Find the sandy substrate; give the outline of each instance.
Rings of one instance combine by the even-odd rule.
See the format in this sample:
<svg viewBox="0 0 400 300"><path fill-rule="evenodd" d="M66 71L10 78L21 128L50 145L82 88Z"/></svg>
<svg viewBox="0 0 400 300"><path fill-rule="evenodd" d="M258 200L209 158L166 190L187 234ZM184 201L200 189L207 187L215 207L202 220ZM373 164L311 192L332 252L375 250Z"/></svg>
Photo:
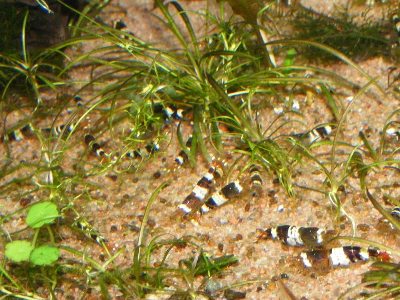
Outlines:
<svg viewBox="0 0 400 300"><path fill-rule="evenodd" d="M299 188L304 186L325 192L329 191L323 174L315 163L306 162L297 167L294 179L296 195L289 197L277 182L274 174L263 172L263 192L258 198L251 198L246 177L241 175L245 189L241 197L231 203L191 221L181 221L175 218L177 206L190 193L197 181L209 168L200 157L196 168L184 167L155 179L153 174L171 164L179 150L174 133L174 124L171 130L166 131L162 149L152 160L144 162L140 172L134 173L113 171L89 177L88 184L66 192L72 195L86 194L76 200L75 205L82 208L81 212L108 240L107 246L112 254L123 248L113 265L123 268L132 263L132 254L137 241L139 228L151 193L163 182L170 182L152 205L147 229L148 241L159 235L161 240L189 236L206 251L217 256L233 253L239 260L239 264L229 268L220 276L211 278L207 286L231 286L235 289L246 293L246 299L289 299L282 287L271 279L279 277L298 299L334 299L361 282L361 274L369 270L369 264L354 265L350 267L322 271L305 270L298 257L302 249L284 246L276 241L257 241L257 229L284 224L303 226L315 226L340 231L340 235L354 235L399 249L400 239L398 232L392 231L380 221L381 216L361 194L357 178L346 178L345 190L338 193L344 210L354 220L355 234L349 219L343 216L339 217L325 193ZM357 135L360 130L368 132L375 147L379 144L380 133L388 117L399 105L399 101L389 93L385 94L373 87L354 101L338 134L338 138L354 145L362 145ZM111 21L123 18L129 30L145 40L171 45L171 37L162 24L152 14L160 13L147 1L119 0L107 8L102 14L104 18ZM312 101L299 96L301 116L295 116L305 124L301 130L311 129L318 124L332 121L333 117L325 102L316 95ZM83 136L86 128L77 128L77 135L73 135L62 165L66 173L75 172L74 165L86 160L85 166L91 171L92 165L100 167L105 163L90 155L79 138ZM377 169L368 178L368 184L378 200L384 193L399 198L400 190L398 186L399 174L396 170ZM8 190L6 195L0 195L0 202L3 216L24 205L22 198L33 202L47 196L37 192L29 192L36 186L32 185ZM60 243L81 250L95 259L102 259L106 255L105 250L60 224ZM26 141L8 145L13 161L43 162L42 145L33 138ZM56 291L57 299L97 299L100 293L97 289L88 290L86 285L75 285L70 281L62 284ZM382 86L386 88L387 73L392 64L381 58L374 58L359 63L360 67ZM341 63L325 67L362 86L369 81L357 71ZM167 265L174 266L183 257L195 256L199 253L194 247L173 248L167 259ZM3 230L12 232L23 227L23 217L19 213L3 225ZM115 133L106 133L102 137L106 147L111 150L119 148ZM261 124L270 124L276 115L272 108L266 108L260 114ZM205 1L182 1L183 5L197 11L205 6ZM320 159L326 161L330 159L328 146L316 150ZM29 165L27 170L0 180L2 184L24 173L29 175ZM344 108L349 103L346 98L355 94L348 93L338 97ZM238 155L222 153L231 166ZM241 164L230 174L230 179L239 176ZM155 253L154 266L163 254L161 250ZM188 288L172 280L171 285L181 289ZM284 129L289 133L298 132L299 128L293 127ZM334 9L328 0L322 11ZM187 123L183 128L185 137L191 130ZM1 157L7 150L6 145L0 145ZM58 120L67 120L70 116L64 112ZM223 178L216 186L223 186L229 179ZM164 296L157 294L153 299L168 298L171 294ZM212 11L217 9L216 3L208 3ZM200 287L201 282L197 279L193 291ZM338 152L349 153L347 148L339 148ZM112 294L116 299L120 293L114 289ZM20 119L23 111L11 118ZM197 23L200 33L206 29ZM234 286L241 282L254 282L249 284ZM80 75L76 72L71 74L78 80ZM219 293L214 296L219 299L225 298ZM355 299L353 294L344 299ZM352 243L341 240L342 245ZM281 122L294 116L288 115ZM338 156L338 160L344 161L344 157Z"/></svg>

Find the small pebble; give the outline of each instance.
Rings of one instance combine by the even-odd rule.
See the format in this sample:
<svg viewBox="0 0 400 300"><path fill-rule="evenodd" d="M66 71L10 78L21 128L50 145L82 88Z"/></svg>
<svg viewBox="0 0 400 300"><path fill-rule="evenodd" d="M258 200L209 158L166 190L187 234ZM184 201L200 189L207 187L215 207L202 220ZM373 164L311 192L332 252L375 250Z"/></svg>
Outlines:
<svg viewBox="0 0 400 300"><path fill-rule="evenodd" d="M114 174L110 174L112 175L108 175L108 176L111 180L115 182L116 180L117 182L118 176Z"/></svg>
<svg viewBox="0 0 400 300"><path fill-rule="evenodd" d="M300 111L300 105L298 101L297 100L293 100L292 109L293 111L298 112Z"/></svg>
<svg viewBox="0 0 400 300"><path fill-rule="evenodd" d="M370 227L368 224L358 224L357 227L358 230L365 232L369 231Z"/></svg>
<svg viewBox="0 0 400 300"><path fill-rule="evenodd" d="M346 97L345 100L345 101L349 103L353 101L354 97L352 96L348 96L350 97Z"/></svg>
<svg viewBox="0 0 400 300"><path fill-rule="evenodd" d="M274 110L275 114L280 115L282 115L284 111L282 107L275 107Z"/></svg>
<svg viewBox="0 0 400 300"><path fill-rule="evenodd" d="M31 203L32 199L28 198L21 198L19 202L21 206L21 207L25 207Z"/></svg>
<svg viewBox="0 0 400 300"><path fill-rule="evenodd" d="M147 225L150 227L155 227L156 225L156 221L153 219L149 218L147 222Z"/></svg>
<svg viewBox="0 0 400 300"><path fill-rule="evenodd" d="M140 227L136 225L136 224L132 222L133 223L127 224L127 228L128 227L130 231L134 232L138 232L140 231Z"/></svg>
<svg viewBox="0 0 400 300"><path fill-rule="evenodd" d="M243 239L243 236L241 234L237 234L233 239L233 241L239 241Z"/></svg>
<svg viewBox="0 0 400 300"><path fill-rule="evenodd" d="M228 289L224 291L224 296L227 300L244 299L246 298L246 293L230 289Z"/></svg>
<svg viewBox="0 0 400 300"><path fill-rule="evenodd" d="M289 275L285 273L281 273L280 276L281 279L288 279L289 277Z"/></svg>
<svg viewBox="0 0 400 300"><path fill-rule="evenodd" d="M220 219L219 222L221 225L225 225L229 223L227 219L223 218L224 219Z"/></svg>
<svg viewBox="0 0 400 300"><path fill-rule="evenodd" d="M208 294L213 295L215 292L223 287L222 283L211 279L207 282L205 289L205 292Z"/></svg>

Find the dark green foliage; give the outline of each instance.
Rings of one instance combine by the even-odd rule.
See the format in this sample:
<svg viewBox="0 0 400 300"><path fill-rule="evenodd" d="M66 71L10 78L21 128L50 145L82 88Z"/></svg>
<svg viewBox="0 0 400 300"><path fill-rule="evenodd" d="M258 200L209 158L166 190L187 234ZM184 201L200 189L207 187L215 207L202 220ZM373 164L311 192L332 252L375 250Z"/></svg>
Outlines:
<svg viewBox="0 0 400 300"><path fill-rule="evenodd" d="M14 5L0 3L0 18L1 22L0 33L0 53L11 52L15 52L18 47L20 47L20 39L22 24L24 16L24 9L18 8Z"/></svg>
<svg viewBox="0 0 400 300"><path fill-rule="evenodd" d="M350 171L355 173L359 178L360 180L360 187L363 192L365 191L365 179L367 175L369 170L367 165L364 164L362 154L358 151L354 151L351 155L349 159L349 166L351 169Z"/></svg>
<svg viewBox="0 0 400 300"><path fill-rule="evenodd" d="M386 56L390 55L392 42L388 36L391 31L391 26L387 20L375 21L364 19L361 23L353 18L348 11L339 13L333 17L326 16L304 8L300 8L295 14L292 22L293 28L293 34L292 38L299 39L308 40L321 43L331 47L356 60L361 60L377 56ZM299 50L299 52L309 59L314 60L318 59L319 62L325 62L336 59L335 57L320 49L313 47L307 47Z"/></svg>
<svg viewBox="0 0 400 300"><path fill-rule="evenodd" d="M363 282L369 283L368 287L371 288L364 294L367 296L373 298L374 295L379 297L381 299L398 298L400 295L400 264L396 263L381 262L377 262L372 265L372 270L367 272L363 276Z"/></svg>
<svg viewBox="0 0 400 300"><path fill-rule="evenodd" d="M291 110L293 99L317 95L325 102L337 124L348 121L338 94L331 93L331 86L351 92L349 88L356 85L338 75L320 68L299 65L298 53L311 45L310 54L326 62L335 55L371 82L371 78L357 65L340 53L320 44L302 41L275 41L270 43L288 48L286 52L274 53L282 65L271 69L261 57L254 33L246 24L223 20L207 15L205 20L211 23L214 32L208 36L196 36L188 13L175 1L166 2L156 1L166 31L170 30L176 39L173 50L161 48L124 31L115 29L95 19L81 16L73 27L73 36L82 38L68 41L53 50L56 54L69 45L96 39L100 47L70 56L64 69L47 63L48 51L34 56L28 51L11 55L0 55L0 79L7 88L18 80L34 91L37 101L34 113L29 119L34 125L39 155L49 154L50 160L29 165L29 169L24 177L17 175L12 181L1 183L0 192L14 200L15 194L7 195L42 175L43 170L51 170L55 181L43 183L39 178L34 190L29 190L26 194L36 196L37 192L54 197L64 219L72 219L67 229L80 229L80 239L93 247L95 240L99 243L91 254L65 245L57 245L72 258L61 257L57 267L59 271L43 279L53 290L66 275L73 276L76 283L100 292L104 299L114 297L112 289L116 288L126 297L143 297L156 291L173 293L170 299L179 299L203 293L205 282L239 261L235 254L215 257L213 252L205 253L201 244L191 237L164 237L164 228L149 226L152 205L161 205L157 195L169 182L162 183L153 193L144 212L141 227L134 233L119 237L135 243L133 250L126 252L123 241L116 241L112 250L91 224L91 213L84 214L86 203L103 200L91 195L95 189L101 191L109 186L100 186L97 179L109 175L125 181L127 173L135 173L145 161L138 163L129 161L129 167L123 164L126 153L155 138L161 140L168 129L177 130L177 140L194 167L200 152L208 161L212 155L224 153L224 145L240 156L228 171L242 174L240 169L244 164L257 163L273 176L271 180L279 182L290 197L303 188L323 193L338 213L352 221L351 217L341 205L341 189L347 185L346 178L355 175L360 176L360 189L365 190L371 169L398 164L398 160L386 161L362 133L363 145L357 147L341 141L340 131L333 139L307 143L300 140L307 134L291 135L284 127L288 125L309 131L313 125L303 122L301 109ZM389 43L384 33L384 23L357 26L349 16L330 18L304 10L295 13L295 32L301 38L325 43L359 59L387 53ZM44 112L44 103L39 101L44 87L52 87L57 94L62 85L72 87L72 91L87 96L82 107L75 110L69 121L78 126L63 138L51 139L44 136L38 127L45 117L58 126L57 114L64 114L66 103ZM111 156L88 159L89 149L84 148L82 137L86 130L101 140L103 133L109 140L104 143ZM4 281L13 283L14 291L28 295L37 288L35 280L30 283L29 290L23 290L26 276L11 269L8 274L0 268ZM178 126L166 126L165 115L156 109L157 103L162 107L173 105L184 110L188 117ZM309 165L310 177L322 174L315 187L298 185L292 174L303 172L299 165ZM80 78L65 78L69 71L83 65L91 70L90 79L86 82ZM285 106L282 115L258 120L258 115L272 113L276 101ZM193 121L193 141L190 150L186 145L186 121ZM22 163L11 168L3 166L0 175L9 176L23 167ZM64 162L72 151L81 157L71 159L74 167L63 170ZM122 267L117 259L121 254L129 263ZM135 204L135 213L141 213L143 204ZM22 19L16 32L17 40L23 27ZM12 213L1 219L5 224L13 217ZM136 198L136 194L127 194L127 198L120 203ZM318 154L319 147L325 147L328 154ZM66 81L59 80L51 75L53 71ZM74 97L70 95L63 100L72 102ZM10 233L13 239L18 238L18 232ZM79 218L82 212L89 220ZM90 127L83 123L91 119ZM50 225L55 234L59 230ZM101 257L98 263L96 250ZM359 48L369 53L357 52Z"/></svg>

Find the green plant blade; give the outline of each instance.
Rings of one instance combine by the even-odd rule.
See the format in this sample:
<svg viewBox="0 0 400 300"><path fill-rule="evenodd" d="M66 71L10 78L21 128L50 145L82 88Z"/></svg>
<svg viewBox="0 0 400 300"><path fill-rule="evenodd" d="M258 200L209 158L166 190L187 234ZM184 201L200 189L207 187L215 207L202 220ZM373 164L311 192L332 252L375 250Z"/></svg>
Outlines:
<svg viewBox="0 0 400 300"><path fill-rule="evenodd" d="M366 193L367 197L371 202L376 209L390 222L394 225L393 226L399 230L400 230L400 222L393 216L382 207L379 203L372 195L369 191L370 190L366 189Z"/></svg>
<svg viewBox="0 0 400 300"><path fill-rule="evenodd" d="M220 257L214 258L202 253L202 254L196 264L194 272L194 276L210 276L221 271L221 270L238 263L238 258L233 255L225 255ZM194 258L190 258L192 259L182 260L182 263L186 265L189 268L193 267Z"/></svg>

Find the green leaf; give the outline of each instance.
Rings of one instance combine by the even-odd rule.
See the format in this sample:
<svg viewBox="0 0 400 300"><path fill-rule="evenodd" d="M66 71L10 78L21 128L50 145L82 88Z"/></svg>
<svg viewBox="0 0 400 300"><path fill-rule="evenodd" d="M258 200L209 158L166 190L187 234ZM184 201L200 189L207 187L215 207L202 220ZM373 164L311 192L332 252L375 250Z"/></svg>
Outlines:
<svg viewBox="0 0 400 300"><path fill-rule="evenodd" d="M288 67L293 65L294 63L295 58L297 53L295 49L293 48L291 48L287 50L285 60L284 58L283 66Z"/></svg>
<svg viewBox="0 0 400 300"><path fill-rule="evenodd" d="M33 247L29 241L22 240L18 240L7 244L6 247L5 252L5 256L11 260L18 263L18 262L29 261L29 258L32 251L34 247Z"/></svg>
<svg viewBox="0 0 400 300"><path fill-rule="evenodd" d="M60 255L60 251L58 248L51 246L47 245L43 245L43 246L38 247L33 250L30 256L30 260L33 264L42 266L46 265L50 265L57 261Z"/></svg>
<svg viewBox="0 0 400 300"><path fill-rule="evenodd" d="M54 203L48 201L44 202L38 203L32 206L28 212L26 221L28 225L32 228L39 228L43 226L45 224L49 224L53 222L59 215L59 213L57 207Z"/></svg>
<svg viewBox="0 0 400 300"><path fill-rule="evenodd" d="M194 268L194 276L206 276L206 275L210 276L217 273L230 266L239 262L238 258L233 255L226 255L219 257L215 258L211 257L204 253L203 252L197 260L196 258L196 266L193 265L195 258L186 259L181 261L189 268Z"/></svg>

